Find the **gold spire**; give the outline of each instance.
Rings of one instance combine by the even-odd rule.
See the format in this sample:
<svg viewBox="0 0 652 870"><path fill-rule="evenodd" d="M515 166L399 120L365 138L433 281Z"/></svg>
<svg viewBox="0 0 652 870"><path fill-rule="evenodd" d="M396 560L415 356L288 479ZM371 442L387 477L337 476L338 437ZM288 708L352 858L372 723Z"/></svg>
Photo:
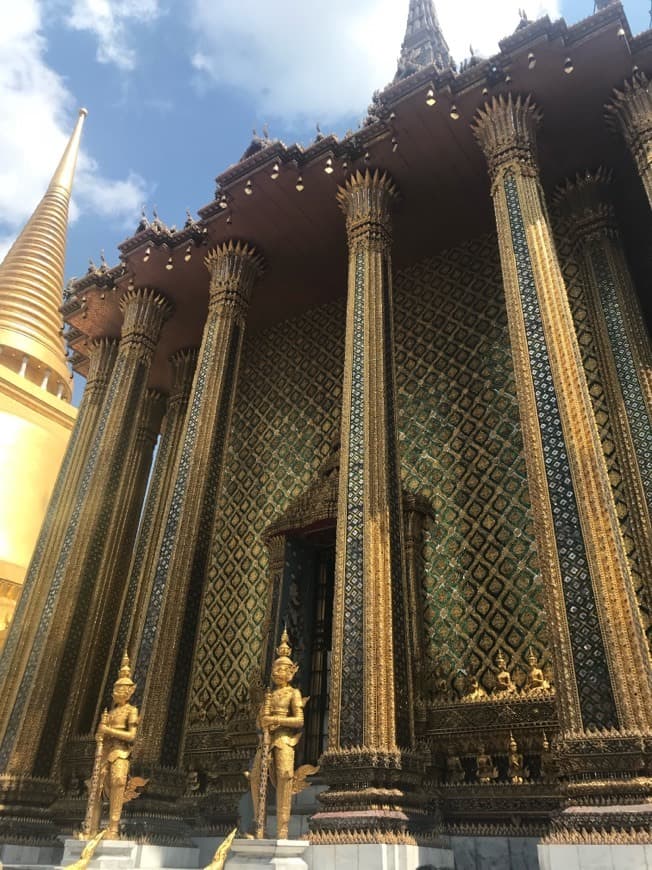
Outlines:
<svg viewBox="0 0 652 870"><path fill-rule="evenodd" d="M61 322L60 308L62 297L69 204L84 118L87 114L86 109L80 109L77 123L45 195L0 265L0 362L43 388L68 400L71 396L70 376L66 362L64 343L60 330Z"/></svg>

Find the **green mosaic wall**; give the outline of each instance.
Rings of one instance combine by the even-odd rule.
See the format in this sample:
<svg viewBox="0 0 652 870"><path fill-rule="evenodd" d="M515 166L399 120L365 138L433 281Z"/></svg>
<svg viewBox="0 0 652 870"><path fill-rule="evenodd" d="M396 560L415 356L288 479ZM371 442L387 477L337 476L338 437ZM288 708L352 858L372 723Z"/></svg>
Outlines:
<svg viewBox="0 0 652 870"><path fill-rule="evenodd" d="M547 663L549 656L540 584L538 577L496 239L488 236L421 262L400 273L395 280L395 315L399 424L404 488L429 496L437 516L428 524L424 544L424 583L427 653L432 666L441 661L453 678L461 668L476 673L490 689L496 653L501 648L520 682L524 677L525 655L531 645ZM191 719L201 710L203 723L217 720L217 697L231 699L244 688L261 652L260 628L265 610L267 559L261 534L305 488L338 439L344 338L344 302L318 308L246 339L224 489L219 509L192 686Z"/></svg>

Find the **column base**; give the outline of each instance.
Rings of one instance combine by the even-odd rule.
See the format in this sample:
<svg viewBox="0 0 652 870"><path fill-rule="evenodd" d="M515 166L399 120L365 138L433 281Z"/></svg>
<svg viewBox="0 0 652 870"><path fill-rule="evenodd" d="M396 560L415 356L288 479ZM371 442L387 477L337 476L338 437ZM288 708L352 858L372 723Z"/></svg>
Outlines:
<svg viewBox="0 0 652 870"><path fill-rule="evenodd" d="M261 868L275 868L275 870L308 870L308 865L303 857L309 846L308 842L304 840L281 840L263 839L257 840L237 839L233 842L228 859L229 870L261 870Z"/></svg>
<svg viewBox="0 0 652 870"><path fill-rule="evenodd" d="M189 828L185 820L186 809L183 805L182 797L185 785L185 774L176 768L164 768L136 762L132 766L130 774L148 780L139 797L124 805L120 827L121 833L124 837L151 844L180 847L192 846Z"/></svg>
<svg viewBox="0 0 652 870"><path fill-rule="evenodd" d="M32 846L55 847L60 845L56 838L58 832L53 820L50 808L60 793L60 786L53 780L20 775L2 774L0 778L0 842L7 844L13 843Z"/></svg>
<svg viewBox="0 0 652 870"><path fill-rule="evenodd" d="M424 793L422 783L427 757L421 753L403 750L383 751L357 747L329 752L323 755L320 762L320 776L328 785L328 789L318 795L321 808L310 820L311 842L318 845L335 844L344 842L371 843L401 843L410 844L432 837L435 824L433 816L433 798Z"/></svg>

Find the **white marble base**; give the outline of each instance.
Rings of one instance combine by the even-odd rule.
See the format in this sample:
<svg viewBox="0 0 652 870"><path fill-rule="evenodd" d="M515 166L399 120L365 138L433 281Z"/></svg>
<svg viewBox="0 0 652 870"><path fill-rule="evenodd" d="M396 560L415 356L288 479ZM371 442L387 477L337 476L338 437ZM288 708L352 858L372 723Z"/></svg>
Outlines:
<svg viewBox="0 0 652 870"><path fill-rule="evenodd" d="M308 870L308 866L302 857L310 845L304 840L278 840L262 839L258 840L236 839L233 843L225 866L231 870L261 870L261 868L274 868L274 870Z"/></svg>
<svg viewBox="0 0 652 870"><path fill-rule="evenodd" d="M30 846L14 844L0 844L0 867L4 866L6 868L19 865L28 866L51 865L59 864L61 857L61 846Z"/></svg>
<svg viewBox="0 0 652 870"><path fill-rule="evenodd" d="M538 849L539 861L541 870L652 870L652 845L629 845L539 844Z"/></svg>
<svg viewBox="0 0 652 870"><path fill-rule="evenodd" d="M421 868L436 870L455 870L454 854L451 849L425 847L409 845L367 844L346 845L321 845L309 846L305 854L310 870L417 870Z"/></svg>
<svg viewBox="0 0 652 870"><path fill-rule="evenodd" d="M537 855L537 838L531 837L498 837L454 836L450 838L455 858L455 864L456 870L539 870L539 861Z"/></svg>
<svg viewBox="0 0 652 870"><path fill-rule="evenodd" d="M158 870L158 868L174 868L174 870L188 870L199 867L199 849L195 847L178 847L141 844L128 840L102 840L98 846L89 865L90 870ZM61 864L64 868L78 860L87 841L70 838L65 840Z"/></svg>

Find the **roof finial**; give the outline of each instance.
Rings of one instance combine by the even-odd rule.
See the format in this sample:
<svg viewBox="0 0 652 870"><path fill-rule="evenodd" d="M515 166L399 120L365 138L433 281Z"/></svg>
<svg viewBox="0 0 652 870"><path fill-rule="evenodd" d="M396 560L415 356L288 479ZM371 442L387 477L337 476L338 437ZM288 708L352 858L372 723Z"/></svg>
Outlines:
<svg viewBox="0 0 652 870"><path fill-rule="evenodd" d="M11 352L3 355L4 364L8 365L12 357L34 361L55 374L48 382L57 391L62 384L64 398L71 398L70 374L67 366L63 340L60 333L61 317L59 310L63 300L64 268L69 205L84 119L88 113L83 107L79 112L75 127L43 198L0 265L0 344ZM32 366L28 363L25 375L39 384L43 382L42 372L37 365Z"/></svg>
<svg viewBox="0 0 652 870"><path fill-rule="evenodd" d="M454 62L440 26L434 5L432 0L410 0L406 31L402 46L395 80L407 77L420 69L433 64L440 71L450 68L454 68Z"/></svg>

